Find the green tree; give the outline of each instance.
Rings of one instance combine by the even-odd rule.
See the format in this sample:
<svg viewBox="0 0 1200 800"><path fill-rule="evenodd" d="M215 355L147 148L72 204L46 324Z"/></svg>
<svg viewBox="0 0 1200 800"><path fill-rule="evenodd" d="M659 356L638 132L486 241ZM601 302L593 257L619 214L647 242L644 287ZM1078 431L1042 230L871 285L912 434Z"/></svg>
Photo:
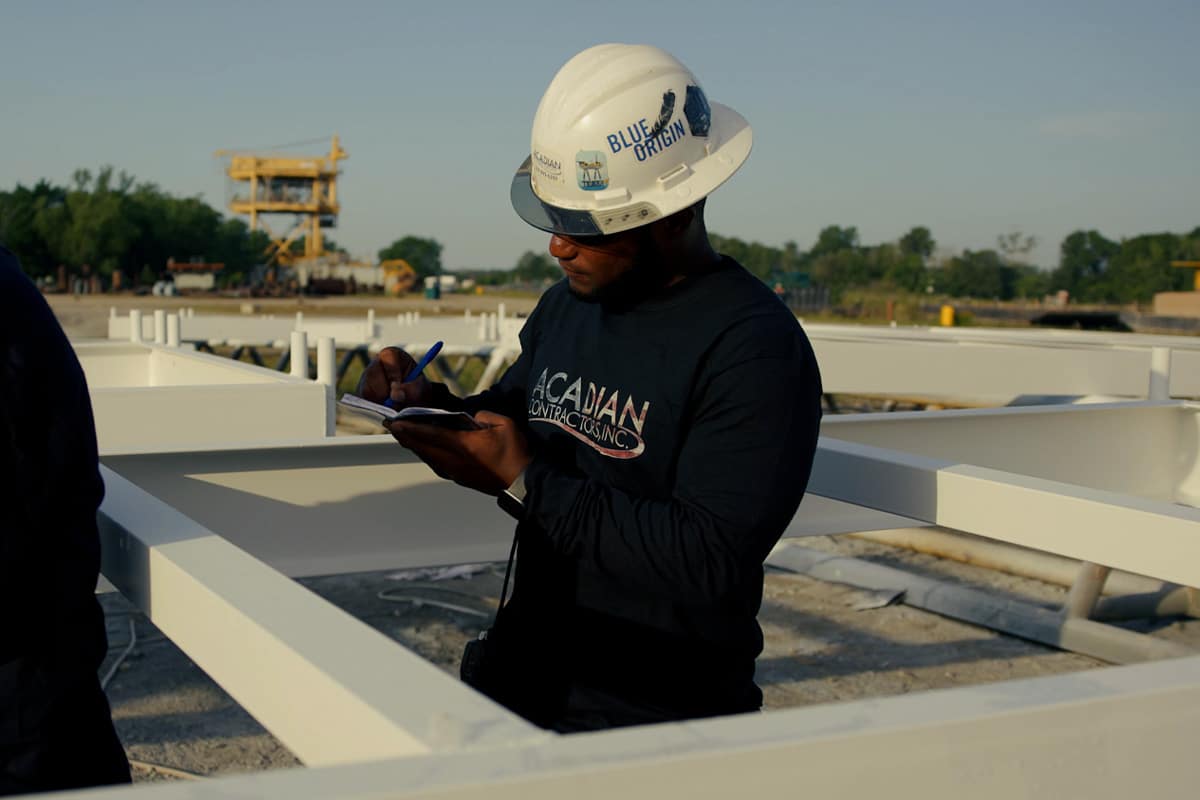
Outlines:
<svg viewBox="0 0 1200 800"><path fill-rule="evenodd" d="M557 263L547 254L543 252L526 251L518 260L514 268L509 275L511 281L525 283L546 283L555 281L562 277L562 272Z"/></svg>
<svg viewBox="0 0 1200 800"><path fill-rule="evenodd" d="M824 228L819 232L817 240L813 247L809 252L810 258L816 258L827 254L856 249L859 245L859 236L856 228L852 226L844 228L836 225L832 225Z"/></svg>
<svg viewBox="0 0 1200 800"><path fill-rule="evenodd" d="M35 277L51 272L56 265L55 256L38 223L39 216L65 203L65 191L42 180L31 189L18 184L12 192L0 192L0 242L19 256L24 270Z"/></svg>
<svg viewBox="0 0 1200 800"><path fill-rule="evenodd" d="M68 187L60 187L43 180L30 189L19 185L11 192L0 192L0 239L20 257L26 270L35 276L51 272L61 263L75 273L86 263L105 276L119 267L130 277L161 273L169 257L185 260L194 256L226 263L227 269L243 272L261 261L268 237L261 232L250 232L242 220L226 219L197 197L176 198L150 183L137 184L132 176L105 166L95 173L85 169L76 170Z"/></svg>
<svg viewBox="0 0 1200 800"><path fill-rule="evenodd" d="M420 278L438 274L442 271L441 258L442 245L432 238L422 238L410 235L394 241L377 253L380 260L403 259L407 261Z"/></svg>
<svg viewBox="0 0 1200 800"><path fill-rule="evenodd" d="M1106 238L1095 230L1079 230L1068 235L1061 244L1058 267L1051 274L1052 289L1065 289L1071 296L1083 301L1099 299L1102 290L1101 283L1110 262L1120 249L1120 245Z"/></svg>
<svg viewBox="0 0 1200 800"><path fill-rule="evenodd" d="M955 297L995 298L1005 300L1014 298L1019 269L1007 263L995 250L982 250L978 251L964 250L962 254L951 258L938 270L935 282L938 290Z"/></svg>
<svg viewBox="0 0 1200 800"><path fill-rule="evenodd" d="M918 256L923 261L931 257L936 247L936 243L929 228L922 226L916 226L909 230L898 242L901 252L906 255Z"/></svg>
<svg viewBox="0 0 1200 800"><path fill-rule="evenodd" d="M1155 293L1169 291L1181 291L1190 288L1187 271L1169 266L1171 261L1194 259L1200 251L1200 243L1187 237L1169 233L1146 234L1122 241L1097 286L1095 293L1104 301L1121 303L1150 301Z"/></svg>
<svg viewBox="0 0 1200 800"><path fill-rule="evenodd" d="M1018 231L1013 231L997 236L997 248L1009 262L1022 262L1035 248L1037 244L1037 238L1031 235L1027 236Z"/></svg>

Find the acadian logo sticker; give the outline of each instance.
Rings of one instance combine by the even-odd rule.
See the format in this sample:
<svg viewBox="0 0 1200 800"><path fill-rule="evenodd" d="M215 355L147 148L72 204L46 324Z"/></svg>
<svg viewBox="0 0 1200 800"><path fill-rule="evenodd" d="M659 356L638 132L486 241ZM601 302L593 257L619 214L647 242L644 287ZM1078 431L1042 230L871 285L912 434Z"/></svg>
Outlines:
<svg viewBox="0 0 1200 800"><path fill-rule="evenodd" d="M645 401L639 405L631 394L587 381L564 372L551 373L544 368L530 394L527 410L529 422L542 422L553 425L580 440L604 456L623 460L637 458L646 450L642 432L652 403Z"/></svg>
<svg viewBox="0 0 1200 800"><path fill-rule="evenodd" d="M600 150L582 151L576 153L577 181L580 188L587 191L596 191L606 189L609 184L606 155Z"/></svg>
<svg viewBox="0 0 1200 800"><path fill-rule="evenodd" d="M541 151L534 150L532 154L533 169L536 175L541 178L556 183L563 183L562 166L562 161Z"/></svg>

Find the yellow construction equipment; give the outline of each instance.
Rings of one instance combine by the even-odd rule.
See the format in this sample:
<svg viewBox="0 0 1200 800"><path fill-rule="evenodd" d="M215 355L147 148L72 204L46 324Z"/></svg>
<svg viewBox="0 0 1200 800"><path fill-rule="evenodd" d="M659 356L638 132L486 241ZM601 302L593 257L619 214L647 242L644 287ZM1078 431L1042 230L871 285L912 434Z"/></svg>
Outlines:
<svg viewBox="0 0 1200 800"><path fill-rule="evenodd" d="M1193 277L1193 286L1194 290L1200 292L1200 261L1191 261L1186 260L1182 261L1172 261L1170 266L1181 268L1189 268L1194 270Z"/></svg>
<svg viewBox="0 0 1200 800"><path fill-rule="evenodd" d="M268 265L290 266L300 259L315 259L325 255L321 229L335 226L340 207L337 201L338 162L347 158L347 154L340 146L338 136L333 135L329 155L313 157L287 157L275 154L260 154L222 150L216 152L217 157L228 158L226 175L239 185L229 203L229 209L234 213L248 215L251 231L261 227L273 240L266 253ZM273 232L261 217L275 214L288 214L294 217L293 226L280 236ZM302 255L293 254L290 247L300 235L304 235L304 251Z"/></svg>
<svg viewBox="0 0 1200 800"><path fill-rule="evenodd" d="M379 266L383 272L384 281L383 285L385 293L394 296L399 296L411 290L417 279L417 273L405 259L388 259L380 262Z"/></svg>

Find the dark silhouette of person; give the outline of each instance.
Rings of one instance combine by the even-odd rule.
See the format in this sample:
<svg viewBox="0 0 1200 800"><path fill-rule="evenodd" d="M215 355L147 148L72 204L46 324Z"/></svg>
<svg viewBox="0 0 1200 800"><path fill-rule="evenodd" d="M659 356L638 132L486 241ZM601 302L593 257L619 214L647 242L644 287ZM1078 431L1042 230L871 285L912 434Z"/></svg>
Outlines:
<svg viewBox="0 0 1200 800"><path fill-rule="evenodd" d="M114 729L108 703L96 675L108 648L103 613L94 594L101 560L96 515L104 490L98 466L97 441L88 391L82 368L50 308L10 251L0 246L0 795L130 782L129 764Z"/></svg>

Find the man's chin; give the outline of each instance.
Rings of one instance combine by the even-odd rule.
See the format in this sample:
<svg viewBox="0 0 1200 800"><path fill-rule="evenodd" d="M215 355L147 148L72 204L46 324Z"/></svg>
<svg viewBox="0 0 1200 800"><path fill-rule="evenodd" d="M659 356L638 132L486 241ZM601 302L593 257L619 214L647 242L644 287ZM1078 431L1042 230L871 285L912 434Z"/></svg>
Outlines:
<svg viewBox="0 0 1200 800"><path fill-rule="evenodd" d="M588 303L595 303L600 301L597 291L593 288L580 286L568 278L567 283L568 292L576 299Z"/></svg>

